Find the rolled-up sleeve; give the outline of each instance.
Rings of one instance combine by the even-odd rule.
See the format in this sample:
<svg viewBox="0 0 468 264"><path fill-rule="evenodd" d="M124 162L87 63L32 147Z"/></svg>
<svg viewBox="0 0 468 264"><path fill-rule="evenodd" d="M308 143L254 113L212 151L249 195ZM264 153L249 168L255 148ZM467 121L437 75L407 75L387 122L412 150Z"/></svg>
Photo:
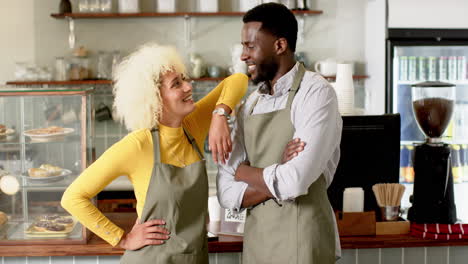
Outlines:
<svg viewBox="0 0 468 264"><path fill-rule="evenodd" d="M278 201L292 200L299 196L307 194L311 184L324 174L328 185L330 184L338 163L340 155L339 144L341 139L342 121L341 117L339 113L336 95L332 87L327 82L320 82L309 87L301 86L301 89L308 88L305 96L296 96L292 106L291 117L294 125L295 131L293 138L299 138L306 143L304 150L296 157L289 161L283 164L274 164L265 168L263 172L264 180L270 191Z"/></svg>
<svg viewBox="0 0 468 264"><path fill-rule="evenodd" d="M241 162L247 161L247 157L244 143L243 128L243 124L242 126L245 104L239 108L236 120L231 135L233 145L231 154L225 164L220 163L218 164L217 185L217 195L221 206L228 209L231 209L237 212L242 211L242 202L244 194L248 186L247 183L235 180L235 173Z"/></svg>

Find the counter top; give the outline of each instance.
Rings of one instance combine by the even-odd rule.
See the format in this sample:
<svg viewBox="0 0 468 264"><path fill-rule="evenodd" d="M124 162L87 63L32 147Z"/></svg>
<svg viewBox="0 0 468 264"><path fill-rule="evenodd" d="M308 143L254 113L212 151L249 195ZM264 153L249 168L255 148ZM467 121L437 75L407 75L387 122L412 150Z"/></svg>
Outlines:
<svg viewBox="0 0 468 264"><path fill-rule="evenodd" d="M93 234L87 244L81 245L42 245L0 246L0 256L10 257L21 256L87 256L110 255L122 255L125 251L120 248L115 248ZM340 237L341 243L343 249L369 248L390 248L413 247L450 246L468 246L468 240L456 240L446 241L422 239L406 235L383 235L379 236ZM242 237L221 235L217 241L209 241L208 246L210 253L221 252L242 252ZM130 229L136 218L136 213L111 213L106 215L118 225L127 230Z"/></svg>

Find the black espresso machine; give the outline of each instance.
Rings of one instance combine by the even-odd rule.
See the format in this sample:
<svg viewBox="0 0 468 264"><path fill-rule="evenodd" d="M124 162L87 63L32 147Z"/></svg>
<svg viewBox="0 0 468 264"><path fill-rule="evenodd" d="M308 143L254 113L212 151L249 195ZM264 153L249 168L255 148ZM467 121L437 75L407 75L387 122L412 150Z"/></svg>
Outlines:
<svg viewBox="0 0 468 264"><path fill-rule="evenodd" d="M454 198L454 192L453 179L451 165L451 155L450 146L441 140L442 136L451 120L454 106L455 90L455 85L447 83L437 82L425 82L412 85L412 95L413 113L420 129L426 137L425 143L415 143L413 155L414 179L414 189L413 194L410 198L412 205L408 213L408 219L413 222L420 223L431 223L454 224L457 219Z"/></svg>

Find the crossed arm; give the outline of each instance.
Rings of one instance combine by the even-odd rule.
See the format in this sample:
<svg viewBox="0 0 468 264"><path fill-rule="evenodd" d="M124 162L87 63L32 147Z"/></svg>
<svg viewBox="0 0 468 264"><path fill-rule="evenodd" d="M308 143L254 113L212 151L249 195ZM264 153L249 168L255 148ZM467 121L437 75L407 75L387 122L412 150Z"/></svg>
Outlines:
<svg viewBox="0 0 468 264"><path fill-rule="evenodd" d="M267 186L263 178L263 168L251 167L248 161L240 164L236 171L235 176L235 180L244 182L248 184L248 186L244 194L242 202L242 208L245 208L253 206L270 199L274 197ZM305 142L299 141L301 140L297 138L290 141L285 148L283 155L281 164L282 164L292 159L298 155L298 153L304 150Z"/></svg>

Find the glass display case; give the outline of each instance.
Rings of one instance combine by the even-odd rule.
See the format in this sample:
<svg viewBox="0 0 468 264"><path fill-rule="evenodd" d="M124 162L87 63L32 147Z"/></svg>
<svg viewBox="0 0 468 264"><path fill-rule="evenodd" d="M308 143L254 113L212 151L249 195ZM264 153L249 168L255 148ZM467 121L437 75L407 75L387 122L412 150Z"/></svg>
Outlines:
<svg viewBox="0 0 468 264"><path fill-rule="evenodd" d="M88 236L86 229L60 206L60 201L64 191L73 181L93 160L92 152L94 127L93 100L93 88L56 88L50 89L38 88L0 87L0 244L85 244Z"/></svg>

